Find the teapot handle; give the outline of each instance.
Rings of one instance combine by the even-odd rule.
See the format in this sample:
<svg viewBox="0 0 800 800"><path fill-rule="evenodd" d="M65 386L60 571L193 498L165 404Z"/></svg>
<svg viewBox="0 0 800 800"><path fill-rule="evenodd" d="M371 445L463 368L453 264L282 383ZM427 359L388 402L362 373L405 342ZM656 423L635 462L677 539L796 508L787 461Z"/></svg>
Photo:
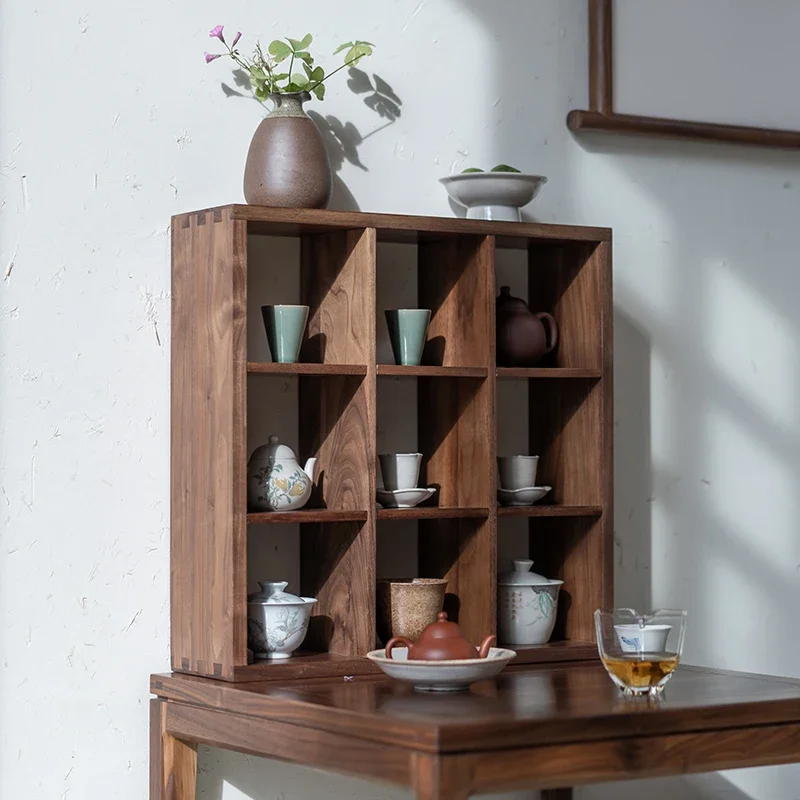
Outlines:
<svg viewBox="0 0 800 800"><path fill-rule="evenodd" d="M544 355L548 354L554 350L558 343L558 326L553 316L546 312L539 312L534 315L542 322L545 329L546 337L548 344L544 352Z"/></svg>
<svg viewBox="0 0 800 800"><path fill-rule="evenodd" d="M389 640L385 648L385 656L388 660L392 658L391 654L394 647L398 645L403 645L410 649L413 645L413 642L402 636L394 637Z"/></svg>
<svg viewBox="0 0 800 800"><path fill-rule="evenodd" d="M496 638L493 634L485 638L478 649L478 654L479 658L487 658L491 647L493 647L496 643Z"/></svg>

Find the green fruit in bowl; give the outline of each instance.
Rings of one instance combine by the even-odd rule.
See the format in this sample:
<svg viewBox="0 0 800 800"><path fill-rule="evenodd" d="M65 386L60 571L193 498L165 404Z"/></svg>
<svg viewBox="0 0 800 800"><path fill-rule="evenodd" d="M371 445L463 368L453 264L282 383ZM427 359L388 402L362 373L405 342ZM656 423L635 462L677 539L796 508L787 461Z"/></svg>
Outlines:
<svg viewBox="0 0 800 800"><path fill-rule="evenodd" d="M520 169L504 164L499 164L491 169L491 172L496 173L521 173Z"/></svg>
<svg viewBox="0 0 800 800"><path fill-rule="evenodd" d="M474 168L467 168L463 170L462 170L461 174L479 173L483 173L485 171L481 169L472 167Z"/></svg>

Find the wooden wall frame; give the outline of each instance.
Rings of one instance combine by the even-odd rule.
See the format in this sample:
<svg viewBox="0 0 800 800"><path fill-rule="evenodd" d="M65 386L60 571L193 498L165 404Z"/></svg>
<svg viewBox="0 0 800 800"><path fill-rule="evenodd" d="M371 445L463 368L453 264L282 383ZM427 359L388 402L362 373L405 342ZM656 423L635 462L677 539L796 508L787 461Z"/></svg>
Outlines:
<svg viewBox="0 0 800 800"><path fill-rule="evenodd" d="M588 0L589 24L589 110L572 110L567 117L567 125L575 134L589 131L653 136L667 138L698 140L765 147L800 148L800 131L713 123L615 113L613 109L613 74L614 66L612 34L613 0Z"/></svg>

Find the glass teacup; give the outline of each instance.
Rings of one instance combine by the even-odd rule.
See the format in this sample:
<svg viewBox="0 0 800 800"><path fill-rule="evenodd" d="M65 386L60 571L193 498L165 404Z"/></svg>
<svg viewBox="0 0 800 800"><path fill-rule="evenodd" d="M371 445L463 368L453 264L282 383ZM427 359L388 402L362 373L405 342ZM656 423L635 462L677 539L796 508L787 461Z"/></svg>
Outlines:
<svg viewBox="0 0 800 800"><path fill-rule="evenodd" d="M686 617L686 610L660 609L644 615L632 609L620 609L606 610L599 609L594 612L598 648L601 659L612 681L627 695L659 695L679 664L683 646Z"/></svg>

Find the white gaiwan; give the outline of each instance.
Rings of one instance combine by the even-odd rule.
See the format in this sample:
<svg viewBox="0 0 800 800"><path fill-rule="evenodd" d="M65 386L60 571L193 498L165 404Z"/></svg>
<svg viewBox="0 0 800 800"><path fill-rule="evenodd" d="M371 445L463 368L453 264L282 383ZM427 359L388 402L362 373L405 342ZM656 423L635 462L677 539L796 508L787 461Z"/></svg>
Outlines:
<svg viewBox="0 0 800 800"><path fill-rule="evenodd" d="M306 636L312 607L317 602L315 598L301 597L285 592L288 582L259 582L261 591L248 596L248 646L253 652L256 659L286 659L301 645Z"/></svg>
<svg viewBox="0 0 800 800"><path fill-rule="evenodd" d="M559 591L564 582L556 579L549 579L531 571L533 560L513 560L513 571L498 574L498 638L503 644L516 645L534 645L548 643L555 624Z"/></svg>
<svg viewBox="0 0 800 800"><path fill-rule="evenodd" d="M544 176L510 172L474 172L451 175L440 179L452 200L467 209L466 215L467 219L475 219L495 221L521 221L521 209L535 198L548 179Z"/></svg>
<svg viewBox="0 0 800 800"><path fill-rule="evenodd" d="M311 495L315 476L316 458L309 458L302 470L294 453L288 446L280 444L277 436L271 435L268 443L255 449L248 462L248 508L252 511L292 511L303 507L308 501Z"/></svg>

